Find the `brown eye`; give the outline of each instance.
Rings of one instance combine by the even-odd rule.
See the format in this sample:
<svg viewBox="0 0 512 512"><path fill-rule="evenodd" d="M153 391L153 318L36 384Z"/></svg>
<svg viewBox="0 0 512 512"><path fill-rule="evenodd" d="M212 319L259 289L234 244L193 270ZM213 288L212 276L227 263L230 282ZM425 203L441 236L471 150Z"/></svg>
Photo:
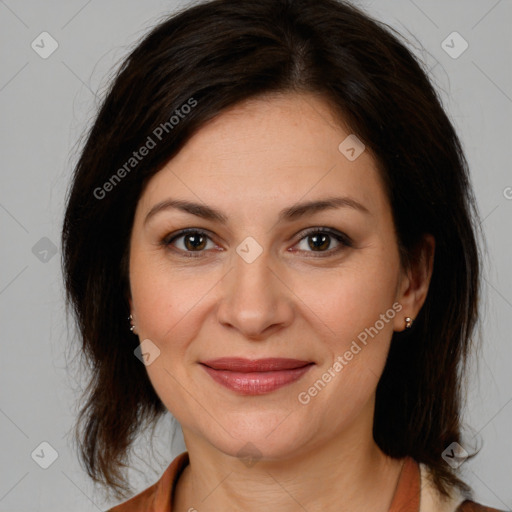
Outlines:
<svg viewBox="0 0 512 512"><path fill-rule="evenodd" d="M182 231L170 238L168 237L162 241L165 246L172 246L176 251L185 253L194 253L192 252L201 253L206 249L208 241L211 241L210 237L205 233L199 230L189 229L190 230Z"/></svg>
<svg viewBox="0 0 512 512"><path fill-rule="evenodd" d="M333 231L329 229L319 229L317 228L306 233L299 242L303 248L298 250L306 252L327 253L326 255L331 255L340 251L347 247L352 247L352 242L350 238L342 233ZM332 249L333 241L336 246Z"/></svg>
<svg viewBox="0 0 512 512"><path fill-rule="evenodd" d="M185 234L183 236L184 244L187 250L191 250L191 251L204 249L206 245L206 239L207 239L204 235L200 234Z"/></svg>
<svg viewBox="0 0 512 512"><path fill-rule="evenodd" d="M323 233L317 233L312 235L308 235L306 238L308 239L309 243L308 242L309 247L315 251L319 250L328 249L330 244L331 239L330 235Z"/></svg>

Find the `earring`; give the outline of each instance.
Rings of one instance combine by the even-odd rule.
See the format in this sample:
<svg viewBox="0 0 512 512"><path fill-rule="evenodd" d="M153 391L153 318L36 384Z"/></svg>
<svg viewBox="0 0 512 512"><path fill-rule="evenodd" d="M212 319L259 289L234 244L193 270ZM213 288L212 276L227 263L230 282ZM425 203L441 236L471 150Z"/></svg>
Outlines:
<svg viewBox="0 0 512 512"><path fill-rule="evenodd" d="M128 318L128 319L130 322L131 328L130 326L130 331L135 334L137 334L134 331L135 327L133 323L133 317L131 313Z"/></svg>
<svg viewBox="0 0 512 512"><path fill-rule="evenodd" d="M405 327L406 329L410 329L411 328L413 323L413 319L410 317L406 317L405 320Z"/></svg>

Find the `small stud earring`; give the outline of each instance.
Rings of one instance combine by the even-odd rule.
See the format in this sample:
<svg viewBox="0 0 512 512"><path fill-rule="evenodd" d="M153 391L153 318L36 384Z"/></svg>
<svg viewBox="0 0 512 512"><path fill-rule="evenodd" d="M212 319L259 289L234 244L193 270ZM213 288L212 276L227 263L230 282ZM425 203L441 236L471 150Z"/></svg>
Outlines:
<svg viewBox="0 0 512 512"><path fill-rule="evenodd" d="M128 318L128 319L130 322L131 328L130 326L130 331L135 334L134 330L135 328L134 324L133 323L133 317L131 313Z"/></svg>
<svg viewBox="0 0 512 512"><path fill-rule="evenodd" d="M410 329L411 328L413 323L413 319L410 317L406 317L405 320L405 327L406 329Z"/></svg>

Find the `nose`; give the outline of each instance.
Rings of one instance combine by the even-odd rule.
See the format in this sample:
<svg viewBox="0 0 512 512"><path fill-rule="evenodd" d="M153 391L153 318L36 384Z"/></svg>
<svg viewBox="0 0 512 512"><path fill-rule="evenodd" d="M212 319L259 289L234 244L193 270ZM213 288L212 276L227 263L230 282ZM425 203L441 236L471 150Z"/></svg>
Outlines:
<svg viewBox="0 0 512 512"><path fill-rule="evenodd" d="M268 251L264 251L255 260L249 263L235 252L232 261L233 268L228 273L222 281L222 288L217 311L218 322L227 327L238 330L245 337L254 340L263 340L273 333L290 325L293 320L294 311L293 302L293 292L287 287L285 276L280 274L278 265L273 264L268 255Z"/></svg>

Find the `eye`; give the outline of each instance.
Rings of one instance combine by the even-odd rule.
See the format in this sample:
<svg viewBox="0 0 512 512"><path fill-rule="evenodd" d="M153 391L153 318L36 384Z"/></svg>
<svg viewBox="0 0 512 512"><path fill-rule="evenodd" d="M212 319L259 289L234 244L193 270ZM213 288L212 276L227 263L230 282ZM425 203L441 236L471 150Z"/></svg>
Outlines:
<svg viewBox="0 0 512 512"><path fill-rule="evenodd" d="M201 253L205 249L214 247L207 247L209 241L215 246L208 235L204 232L193 228L189 228L181 231L178 233L162 240L162 244L166 246L173 246L177 247L177 251L185 254L182 255L189 257L198 257L190 253ZM180 241L179 244L175 242Z"/></svg>
<svg viewBox="0 0 512 512"><path fill-rule="evenodd" d="M347 235L329 228L313 228L305 233L299 242L299 246L302 245L302 251L308 252L327 253L325 256L329 256L338 253L346 247L352 247L352 240ZM338 246L333 249L327 250L332 244L334 238ZM318 257L322 257L325 255L323 254Z"/></svg>
<svg viewBox="0 0 512 512"><path fill-rule="evenodd" d="M315 257L319 257L330 256L339 252L345 248L353 246L352 241L347 235L329 228L314 228L305 232L304 236L300 240L298 245L302 245L300 251L305 252L325 253ZM216 246L206 232L193 228L189 228L164 238L161 243L186 257L199 257L207 249L215 249ZM334 249L329 249L334 239L337 245ZM212 246L208 247L208 242L211 242Z"/></svg>

